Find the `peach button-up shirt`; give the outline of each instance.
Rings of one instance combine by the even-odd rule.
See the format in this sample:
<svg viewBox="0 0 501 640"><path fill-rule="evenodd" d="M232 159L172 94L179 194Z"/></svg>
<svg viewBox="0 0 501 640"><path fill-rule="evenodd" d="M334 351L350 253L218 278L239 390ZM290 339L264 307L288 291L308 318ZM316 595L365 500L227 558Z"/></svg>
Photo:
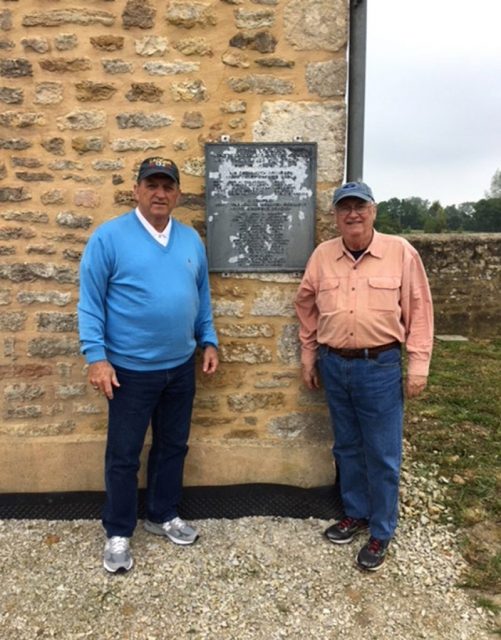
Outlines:
<svg viewBox="0 0 501 640"><path fill-rule="evenodd" d="M373 238L365 253L356 261L344 245L341 237L321 243L310 257L295 300L296 310L300 323L301 362L309 367L315 363L318 344L325 344L335 348L369 348L397 341L406 345L409 375L428 375L433 343L433 311L431 294L425 270L418 252L404 238L375 232Z"/></svg>

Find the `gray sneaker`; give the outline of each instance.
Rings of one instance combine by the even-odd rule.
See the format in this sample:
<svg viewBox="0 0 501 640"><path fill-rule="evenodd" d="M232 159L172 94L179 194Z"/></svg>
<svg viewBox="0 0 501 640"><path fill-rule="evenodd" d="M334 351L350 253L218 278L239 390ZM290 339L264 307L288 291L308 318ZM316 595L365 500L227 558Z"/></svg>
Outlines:
<svg viewBox="0 0 501 640"><path fill-rule="evenodd" d="M119 571L126 572L132 568L133 562L129 546L129 537L114 536L110 538L107 538L104 551L103 565L106 570L111 573L115 573Z"/></svg>
<svg viewBox="0 0 501 640"><path fill-rule="evenodd" d="M188 545L192 544L198 539L199 535L198 531L180 518L176 517L171 520L163 523L155 523L145 519L144 526L145 530L151 533L158 535L165 536L170 539L173 543L181 545Z"/></svg>

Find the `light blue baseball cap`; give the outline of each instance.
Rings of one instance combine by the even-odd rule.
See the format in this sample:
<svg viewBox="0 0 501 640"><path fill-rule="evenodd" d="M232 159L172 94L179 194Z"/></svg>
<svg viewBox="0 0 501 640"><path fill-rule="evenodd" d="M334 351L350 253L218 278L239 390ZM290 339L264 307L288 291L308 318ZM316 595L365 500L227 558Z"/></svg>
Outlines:
<svg viewBox="0 0 501 640"><path fill-rule="evenodd" d="M371 188L366 184L362 182L348 182L343 185L334 191L332 204L336 205L341 200L348 197L356 197L368 202L375 202L375 200Z"/></svg>

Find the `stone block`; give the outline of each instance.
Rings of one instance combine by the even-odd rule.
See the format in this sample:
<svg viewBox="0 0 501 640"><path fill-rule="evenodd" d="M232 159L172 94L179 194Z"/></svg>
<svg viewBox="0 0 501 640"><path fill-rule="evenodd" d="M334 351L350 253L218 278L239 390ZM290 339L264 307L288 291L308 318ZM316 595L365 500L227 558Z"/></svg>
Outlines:
<svg viewBox="0 0 501 640"><path fill-rule="evenodd" d="M6 59L0 60L0 76L8 78L31 77L33 76L33 70L31 62L29 60L22 58L14 58L12 59Z"/></svg>
<svg viewBox="0 0 501 640"><path fill-rule="evenodd" d="M170 2L165 15L166 20L171 25L187 29L190 29L196 26L205 27L216 25L217 21L216 16L211 11L211 5L198 2Z"/></svg>
<svg viewBox="0 0 501 640"><path fill-rule="evenodd" d="M7 312L3 313L0 313L0 331L11 332L17 332L22 331L25 327L26 317L26 313L22 312Z"/></svg>
<svg viewBox="0 0 501 640"><path fill-rule="evenodd" d="M168 39L165 37L149 35L135 41L135 50L138 55L143 56L162 56L169 50Z"/></svg>
<svg viewBox="0 0 501 640"><path fill-rule="evenodd" d="M188 81L171 84L171 92L172 96L175 101L194 102L202 102L207 101L209 97L207 91L206 87L202 80L195 80L191 81Z"/></svg>
<svg viewBox="0 0 501 640"><path fill-rule="evenodd" d="M7 104L22 104L24 100L24 93L23 89L18 88L6 87L0 87L0 102Z"/></svg>
<svg viewBox="0 0 501 640"><path fill-rule="evenodd" d="M64 138L58 137L54 137L42 140L41 145L45 150L52 154L57 155L64 155L65 151L64 150L65 142Z"/></svg>
<svg viewBox="0 0 501 640"><path fill-rule="evenodd" d="M107 117L105 111L90 111L76 110L56 119L58 129L63 130L91 130L103 128L106 126Z"/></svg>
<svg viewBox="0 0 501 640"><path fill-rule="evenodd" d="M294 48L302 51L311 50L338 51L347 45L347 19L348 15L345 0L289 0L284 9L284 30L286 39Z"/></svg>
<svg viewBox="0 0 501 640"><path fill-rule="evenodd" d="M94 102L110 100L116 93L117 89L114 85L107 83L101 83L89 81L83 81L75 84L76 90L76 99L83 102Z"/></svg>
<svg viewBox="0 0 501 640"><path fill-rule="evenodd" d="M53 358L61 356L71 356L75 357L80 355L79 344L79 339L63 338L36 338L29 341L27 352L29 356L45 359L46 358Z"/></svg>
<svg viewBox="0 0 501 640"><path fill-rule="evenodd" d="M54 37L54 44L55 48L59 51L66 51L74 49L78 46L78 38L76 34L72 33L61 33Z"/></svg>
<svg viewBox="0 0 501 640"><path fill-rule="evenodd" d="M272 353L270 349L262 345L249 343L244 344L236 342L228 342L230 343L220 345L220 360L227 363L236 362L252 364L260 364L272 361Z"/></svg>
<svg viewBox="0 0 501 640"><path fill-rule="evenodd" d="M200 70L200 63L196 62L185 62L181 61L167 62L158 61L160 62L147 62L143 64L143 68L149 75L156 76L168 76L184 74L189 74Z"/></svg>
<svg viewBox="0 0 501 640"><path fill-rule="evenodd" d="M273 53L275 50L278 43L277 39L270 32L266 31L261 31L255 34L251 33L243 33L241 32L232 37L229 42L230 46L243 49L248 48L252 50L256 50L261 53Z"/></svg>
<svg viewBox="0 0 501 640"><path fill-rule="evenodd" d="M45 393L45 389L39 385L35 385L22 382L24 383L17 383L6 385L4 389L4 398L10 402L28 402L43 396Z"/></svg>
<svg viewBox="0 0 501 640"><path fill-rule="evenodd" d="M65 333L76 333L78 330L77 314L75 312L71 313L55 312L40 312L36 314L37 330L40 332Z"/></svg>
<svg viewBox="0 0 501 640"><path fill-rule="evenodd" d="M131 102L142 101L151 103L156 102L160 102L164 92L164 90L152 83L131 83L131 89L126 93L125 97Z"/></svg>
<svg viewBox="0 0 501 640"><path fill-rule="evenodd" d="M72 295L70 292L48 291L21 291L17 294L16 298L19 303L25 305L38 304L48 304L58 306L65 306L70 303L72 299Z"/></svg>
<svg viewBox="0 0 501 640"><path fill-rule="evenodd" d="M213 56L213 49L210 43L207 39L200 37L196 38L187 38L177 41L174 46L176 50L184 55L189 56L195 55L198 56Z"/></svg>
<svg viewBox="0 0 501 640"><path fill-rule="evenodd" d="M40 26L45 27L59 27L66 24L89 25L113 26L115 19L114 15L106 11L81 8L69 8L65 9L57 9L45 11L35 11L25 15L22 21L22 25L26 27Z"/></svg>
<svg viewBox="0 0 501 640"><path fill-rule="evenodd" d="M165 147L165 143L157 139L150 140L146 139L134 139L136 138L123 139L119 138L111 141L110 146L113 151L121 152L130 151L139 151L143 152L149 150L153 150Z"/></svg>
<svg viewBox="0 0 501 640"><path fill-rule="evenodd" d="M110 59L102 59L101 63L106 73L113 74L117 74L132 73L134 70L134 66L132 63L117 59L114 60Z"/></svg>
<svg viewBox="0 0 501 640"><path fill-rule="evenodd" d="M329 417L327 412L319 413L314 413L310 411L307 413L302 413L296 412L272 418L267 423L267 429L269 434L275 437L286 440L305 440L320 443L332 440L332 432Z"/></svg>
<svg viewBox="0 0 501 640"><path fill-rule="evenodd" d="M275 20L275 12L272 10L266 10L250 11L238 8L234 12L236 26L240 29L245 29L252 30L261 29L274 26Z"/></svg>
<svg viewBox="0 0 501 640"><path fill-rule="evenodd" d="M344 170L345 118L345 105L327 102L321 103L304 102L277 101L263 103L260 119L253 125L253 139L257 142L273 142L279 140L290 140L297 137L306 142L315 141L318 145L318 168L317 179L321 182L341 182Z"/></svg>
<svg viewBox="0 0 501 640"><path fill-rule="evenodd" d="M123 49L125 40L124 36L120 36L109 34L91 37L89 38L90 42L94 48L103 51L115 51Z"/></svg>
<svg viewBox="0 0 501 640"><path fill-rule="evenodd" d="M120 113L115 116L119 129L139 128L146 131L158 128L162 128L170 126L174 122L174 118L164 113L154 113L146 114L143 112L137 112L135 113Z"/></svg>
<svg viewBox="0 0 501 640"><path fill-rule="evenodd" d="M128 0L122 13L122 24L125 29L137 28L144 29L149 29L155 27L155 22L156 10L155 5L148 0Z"/></svg>
<svg viewBox="0 0 501 640"><path fill-rule="evenodd" d="M236 394L228 395L227 400L228 407L231 411L241 413L247 413L265 409L276 409L284 406L285 402L285 397L283 392L269 392L267 393L258 393Z"/></svg>
<svg viewBox="0 0 501 640"><path fill-rule="evenodd" d="M36 37L32 38L22 38L20 42L23 47L25 51L33 51L37 53L47 53L50 49L50 45L48 39L44 37Z"/></svg>
<svg viewBox="0 0 501 640"><path fill-rule="evenodd" d="M75 73L83 71L88 71L92 69L92 64L90 59L86 58L76 58L72 59L60 58L48 59L40 60L39 64L42 70L54 73Z"/></svg>
<svg viewBox="0 0 501 640"><path fill-rule="evenodd" d="M285 95L294 93L294 82L268 74L252 74L247 76L237 77L230 77L227 82L230 89L238 93L247 92L263 95Z"/></svg>
<svg viewBox="0 0 501 640"><path fill-rule="evenodd" d="M321 98L329 98L343 96L346 92L347 65L344 59L308 64L306 68L306 81L309 92L318 94Z"/></svg>
<svg viewBox="0 0 501 640"><path fill-rule="evenodd" d="M56 223L61 226L65 227L74 228L80 228L87 229L92 225L93 221L93 216L78 216L70 212L59 212L56 217Z"/></svg>
<svg viewBox="0 0 501 640"><path fill-rule="evenodd" d="M19 202L29 200L32 198L31 194L23 187L5 187L0 189L0 202Z"/></svg>

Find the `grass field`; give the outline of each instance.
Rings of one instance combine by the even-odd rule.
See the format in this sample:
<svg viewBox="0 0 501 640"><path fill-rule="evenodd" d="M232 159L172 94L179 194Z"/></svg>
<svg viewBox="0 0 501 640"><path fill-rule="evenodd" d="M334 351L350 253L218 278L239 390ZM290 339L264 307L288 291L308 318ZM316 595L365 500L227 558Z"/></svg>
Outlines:
<svg viewBox="0 0 501 640"><path fill-rule="evenodd" d="M500 498L501 472L500 464L501 444L500 440L501 404L501 340L458 342L442 342L436 339L428 387L421 397L407 403L406 437L412 445L413 456L422 463L438 465L440 475L447 484L447 496L449 511L454 523L463 530L463 552L470 565L470 570L463 585L490 594L501 593L501 518Z"/></svg>

